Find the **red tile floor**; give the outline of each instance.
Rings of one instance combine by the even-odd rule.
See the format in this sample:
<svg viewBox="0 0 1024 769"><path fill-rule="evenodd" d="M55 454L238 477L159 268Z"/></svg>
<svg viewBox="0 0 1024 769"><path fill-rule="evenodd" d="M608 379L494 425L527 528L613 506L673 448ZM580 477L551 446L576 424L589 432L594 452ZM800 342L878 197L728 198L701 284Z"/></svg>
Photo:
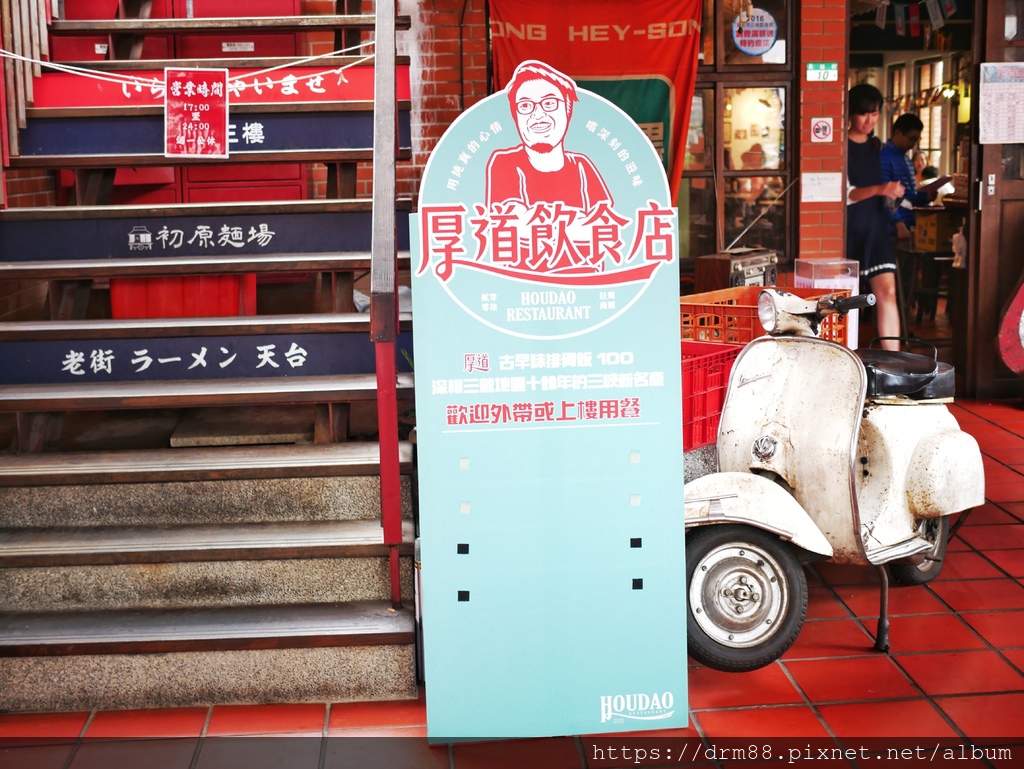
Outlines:
<svg viewBox="0 0 1024 769"><path fill-rule="evenodd" d="M809 567L810 615L795 645L780 661L753 673L722 674L694 664L690 677L691 728L666 733L558 738L427 746L424 697L414 702L216 706L175 710L0 715L0 767L48 769L143 767L143 769L410 767L435 769L590 769L591 767L697 765L707 767L793 765L784 761L724 761L716 746L731 745L724 758L739 758L736 746L774 748L774 758L800 756L798 763L844 767L947 765L956 758L956 767L1024 767L1024 403L960 401L952 407L963 429L975 436L985 454L987 504L973 513L952 543L941 575L933 584L914 588L892 588L892 654L882 655L870 649L878 609L877 574L871 569L823 564ZM874 754L815 754L819 746L847 745L849 739L876 738ZM276 736L277 740L217 740L217 736ZM659 760L652 760L657 739L675 738L661 743ZM356 741L355 737L404 738ZM686 744L686 759L677 756Z"/></svg>

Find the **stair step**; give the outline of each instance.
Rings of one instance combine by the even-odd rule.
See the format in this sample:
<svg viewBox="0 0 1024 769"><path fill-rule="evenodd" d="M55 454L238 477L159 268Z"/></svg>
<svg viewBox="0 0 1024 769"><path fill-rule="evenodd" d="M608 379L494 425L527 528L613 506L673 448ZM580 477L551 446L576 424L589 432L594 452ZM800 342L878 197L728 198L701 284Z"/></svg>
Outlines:
<svg viewBox="0 0 1024 769"><path fill-rule="evenodd" d="M206 609L170 609L48 613L16 612L0 613L0 626L6 629L0 637L0 657L270 649L413 644L415 616L411 608L393 608L388 601L341 604L317 604L278 606L252 606Z"/></svg>
<svg viewBox="0 0 1024 769"><path fill-rule="evenodd" d="M268 70L272 68L297 67L309 67L309 60L301 56L262 56L251 58L240 58L236 56L221 58L207 56L203 58L108 58L91 61L61 61L62 65L98 72L162 72L167 69L192 70ZM316 59L314 66L328 70L338 70L344 67L360 66L373 67L373 62L368 62L360 55L341 55L337 56L323 56ZM395 67L409 67L412 59L408 54L394 57Z"/></svg>
<svg viewBox="0 0 1024 769"><path fill-rule="evenodd" d="M0 486L63 485L94 483L126 483L358 475L379 475L380 452L378 443L353 442L337 444L249 446L133 451L86 452L43 454L23 454L6 456L0 466ZM399 457L403 473L412 472L412 444L402 442Z"/></svg>
<svg viewBox="0 0 1024 769"><path fill-rule="evenodd" d="M0 408L4 411L41 411L118 409L129 405L133 408L163 408L232 407L311 403L331 403L376 400L378 383L375 374L356 374L259 378L255 377L243 380L189 380L52 384L22 384L0 385ZM414 389L411 374L401 374L396 379L396 388L403 397L409 397Z"/></svg>
<svg viewBox="0 0 1024 769"><path fill-rule="evenodd" d="M55 155L45 154L10 156L8 168L63 168L104 168L164 166L169 162L165 155L153 153L125 154L118 153L92 153ZM338 148L334 149L257 150L231 154L231 160L237 163L239 157L249 156L248 162L272 163L333 162L373 161L373 151L369 148ZM396 160L408 160L412 153L407 146L396 150ZM225 163L226 159L217 157L216 162ZM195 163L211 163L206 159Z"/></svg>
<svg viewBox="0 0 1024 769"><path fill-rule="evenodd" d="M49 26L51 33L60 35L77 34L169 34L210 33L216 34L249 33L257 31L307 31L321 29L329 30L351 28L374 29L376 21L375 16L371 14L346 15L320 15L298 16L214 18L209 17L191 18L130 18L74 20L54 19ZM408 30L411 26L411 18L407 15L395 16L395 29Z"/></svg>
<svg viewBox="0 0 1024 769"><path fill-rule="evenodd" d="M281 56L268 56L256 58L226 58L118 59L75 61L63 61L62 64L95 71L162 71L167 68L189 69L193 68L220 69L255 69L259 70L287 66L296 66L295 57ZM367 64L360 55L340 55L319 57L316 62L316 66L328 69L338 69L342 67L361 64L372 67L372 62ZM407 55L395 56L396 67L410 66L411 57ZM43 77L49 74L44 71Z"/></svg>
<svg viewBox="0 0 1024 769"><path fill-rule="evenodd" d="M368 252L356 251L330 254L304 254L279 253L264 255L247 254L235 255L155 257L133 259L73 258L57 260L10 261L0 262L0 277L11 279L29 279L78 280L88 278L162 276L175 269L191 275L216 274L317 271L336 272L363 272L370 269L370 256ZM409 252L400 250L398 257L399 269L409 269ZM6 221L0 216L0 223Z"/></svg>
<svg viewBox="0 0 1024 769"><path fill-rule="evenodd" d="M383 540L383 530L378 520L344 520L313 522L267 522L225 525L207 524L187 526L117 526L10 529L0 529L0 567L8 567L227 560L385 556L389 551ZM412 553L413 527L412 521L403 521L403 535L399 553Z"/></svg>
<svg viewBox="0 0 1024 769"><path fill-rule="evenodd" d="M380 519L380 475L367 474L350 476L176 482L10 486L0 483L0 526L7 528L124 527L128 526L231 525L240 523ZM412 519L412 478L404 474L401 478L402 517ZM0 466L12 457L0 456Z"/></svg>

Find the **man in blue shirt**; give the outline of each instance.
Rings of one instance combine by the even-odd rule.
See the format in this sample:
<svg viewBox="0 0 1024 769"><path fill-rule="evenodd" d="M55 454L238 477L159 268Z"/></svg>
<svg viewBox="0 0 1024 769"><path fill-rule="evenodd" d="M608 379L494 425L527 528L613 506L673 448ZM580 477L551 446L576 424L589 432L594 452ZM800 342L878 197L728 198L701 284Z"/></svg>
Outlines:
<svg viewBox="0 0 1024 769"><path fill-rule="evenodd" d="M881 150L882 175L884 182L899 181L905 189L905 196L894 208L889 232L900 240L909 239L911 230L917 222L913 207L927 205L935 199L935 190L919 191L916 188L914 169L906 154L918 144L923 128L923 123L917 115L909 113L899 116L893 123L891 136Z"/></svg>

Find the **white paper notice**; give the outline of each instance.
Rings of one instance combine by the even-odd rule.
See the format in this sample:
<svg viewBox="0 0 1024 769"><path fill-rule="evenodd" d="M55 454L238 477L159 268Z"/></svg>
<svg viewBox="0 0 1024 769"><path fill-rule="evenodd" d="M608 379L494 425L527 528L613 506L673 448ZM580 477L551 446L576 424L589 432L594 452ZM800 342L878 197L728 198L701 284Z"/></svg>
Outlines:
<svg viewBox="0 0 1024 769"><path fill-rule="evenodd" d="M801 202L840 202L844 201L842 178L842 173L827 172L829 173L802 173L801 178Z"/></svg>
<svg viewBox="0 0 1024 769"><path fill-rule="evenodd" d="M980 82L980 110L979 139L981 144L1005 144L1024 143L1024 64L1014 63L982 63Z"/></svg>

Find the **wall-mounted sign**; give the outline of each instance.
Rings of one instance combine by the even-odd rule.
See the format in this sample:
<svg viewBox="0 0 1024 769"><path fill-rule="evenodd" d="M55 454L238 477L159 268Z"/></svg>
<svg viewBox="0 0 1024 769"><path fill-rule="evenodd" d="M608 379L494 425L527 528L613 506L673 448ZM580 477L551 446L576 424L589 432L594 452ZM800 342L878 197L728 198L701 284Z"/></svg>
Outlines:
<svg viewBox="0 0 1024 769"><path fill-rule="evenodd" d="M6 363L0 373L0 385L64 384L73 386L145 381L183 381L240 379L262 379L372 373L374 369L374 349L367 335L343 332L241 334L233 336L142 337L17 341L0 341L0 355ZM404 332L398 336L398 350L411 350L411 334ZM410 370L400 355L396 360L400 370Z"/></svg>
<svg viewBox="0 0 1024 769"><path fill-rule="evenodd" d="M165 70L164 118L165 134L165 157L194 157L227 158L229 154L228 145L228 69L171 69Z"/></svg>
<svg viewBox="0 0 1024 769"><path fill-rule="evenodd" d="M365 149L372 147L373 131L373 112L369 109L343 110L326 109L314 112L271 111L239 113L227 125L227 144L231 154L274 152L283 151ZM167 141L166 124L159 115L131 115L122 113L95 117L76 115L32 122L20 132L21 154L25 156L55 154L79 155L90 154L163 154ZM410 111L402 108L398 115L399 146L409 147L411 142ZM200 130L205 121L199 120Z"/></svg>
<svg viewBox="0 0 1024 769"><path fill-rule="evenodd" d="M1024 143L1024 64L1016 63L982 63L980 77L979 140L981 144L1007 144Z"/></svg>
<svg viewBox="0 0 1024 769"><path fill-rule="evenodd" d="M832 62L824 62L820 63L807 63L806 78L808 82L829 82L838 81L838 63Z"/></svg>
<svg viewBox="0 0 1024 769"><path fill-rule="evenodd" d="M812 143L825 143L833 141L833 118L829 117L818 117L811 119L811 139Z"/></svg>
<svg viewBox="0 0 1024 769"><path fill-rule="evenodd" d="M274 213L247 213L243 208L236 212L226 211L197 212L193 209L184 209L165 216L137 216L130 210L122 216L108 216L77 219L7 219L0 229L0 252L7 262L38 261L60 261L72 253L79 259L106 260L151 258L155 260L269 255L286 253L337 254L341 241L350 251L370 251L371 214L366 211L282 211ZM395 220L400 249L408 249L408 218L402 213Z"/></svg>
<svg viewBox="0 0 1024 769"><path fill-rule="evenodd" d="M844 198L841 173L827 172L823 173L801 173L801 202L842 202Z"/></svg>
<svg viewBox="0 0 1024 769"><path fill-rule="evenodd" d="M599 733L680 727L687 725L684 540L677 242L677 221L661 159L644 132L624 112L546 64L526 60L515 70L506 89L473 106L446 131L425 168L418 213L411 218L423 619L428 735L433 740Z"/></svg>
<svg viewBox="0 0 1024 769"><path fill-rule="evenodd" d="M746 3L733 21L731 29L733 41L738 51L751 56L760 56L770 51L775 44L778 36L778 26L774 18L766 11L754 8L752 4Z"/></svg>

